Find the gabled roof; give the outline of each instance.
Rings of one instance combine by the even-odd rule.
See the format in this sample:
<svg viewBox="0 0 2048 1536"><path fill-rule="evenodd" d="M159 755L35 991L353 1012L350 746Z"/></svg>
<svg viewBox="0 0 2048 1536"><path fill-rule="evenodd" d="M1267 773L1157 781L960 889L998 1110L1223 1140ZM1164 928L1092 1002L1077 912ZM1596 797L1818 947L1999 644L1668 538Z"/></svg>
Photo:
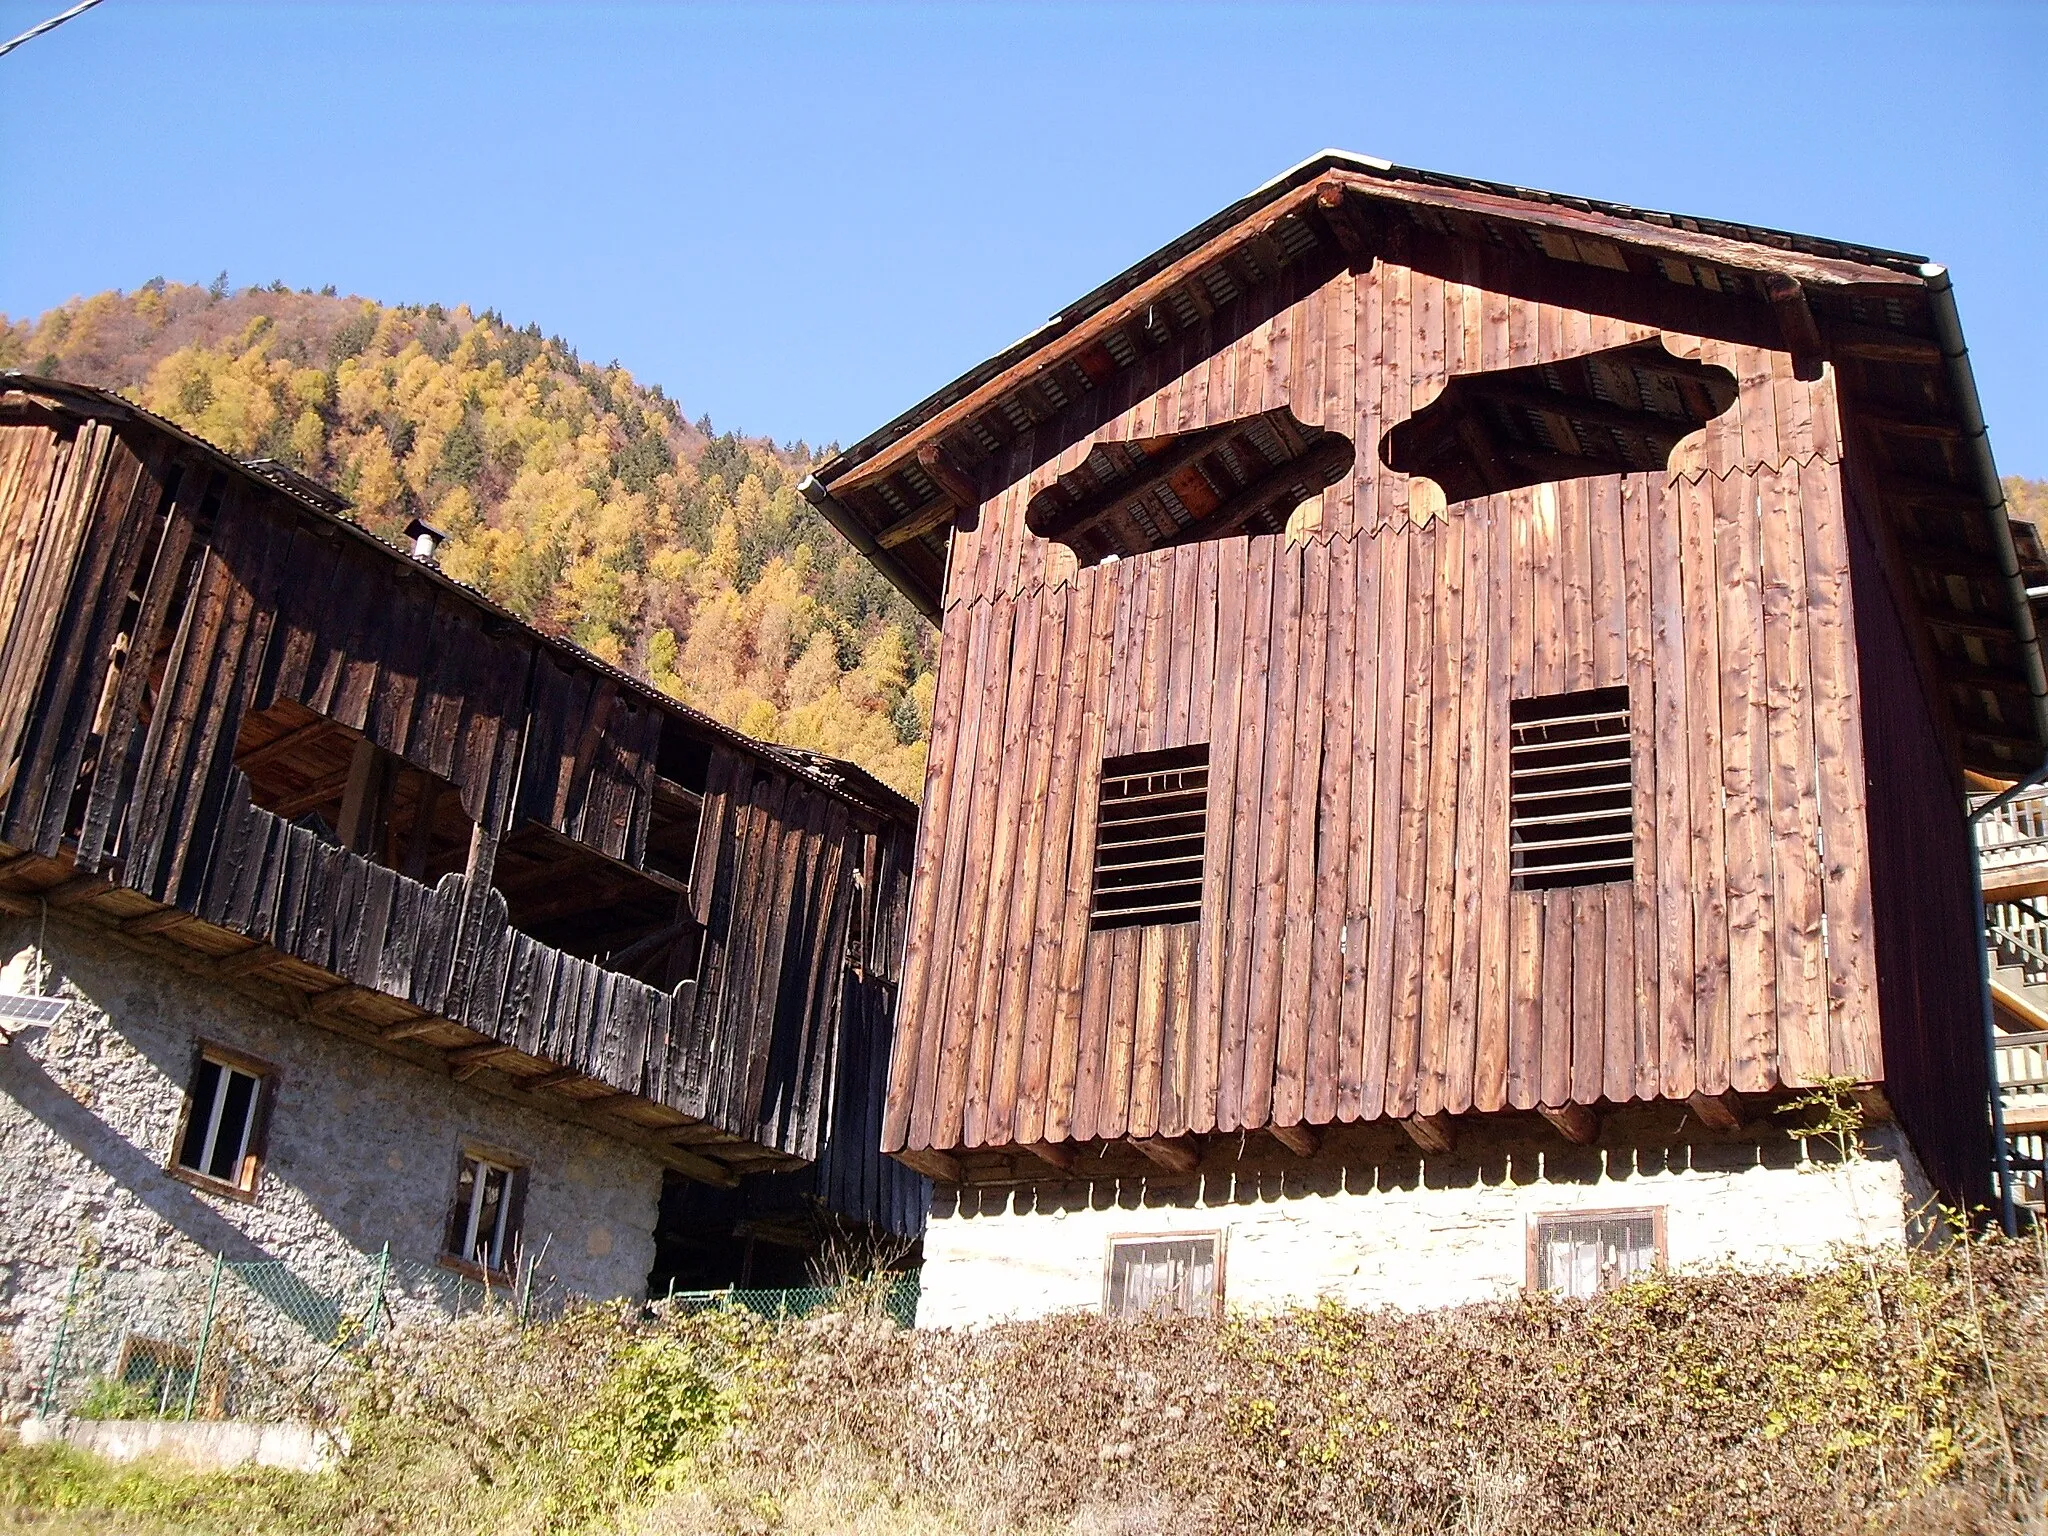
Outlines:
<svg viewBox="0 0 2048 1536"><path fill-rule="evenodd" d="M997 489L999 456L1022 434L1088 408L1082 401L1248 292L1303 264L1363 270L1381 256L1408 263L1460 246L1489 286L1531 297L1567 291L1566 303L1790 353L1802 378L1834 364L1849 425L1864 433L1881 507L1899 536L1970 766L2008 778L2034 769L2048 753L2048 678L2021 567L2021 548L2038 561L2038 543L2009 525L1946 272L1916 254L1433 173L1330 149L1300 163L1067 306L1043 325L823 464L801 487L817 508L930 617L938 614L951 521Z"/></svg>
<svg viewBox="0 0 2048 1536"><path fill-rule="evenodd" d="M14 391L65 413L107 421L132 422L198 451L222 470L298 502L305 516L334 524L390 561L394 580L402 569L456 595L478 611L478 621L516 630L575 666L602 674L638 700L691 727L698 735L712 737L807 780L830 793L903 822L914 821L917 808L906 797L850 763L755 740L684 704L563 637L537 628L474 587L449 576L435 563L417 559L348 514L351 503L333 491L273 461L244 462L172 422L120 396L95 387L8 370L0 372L0 397Z"/></svg>

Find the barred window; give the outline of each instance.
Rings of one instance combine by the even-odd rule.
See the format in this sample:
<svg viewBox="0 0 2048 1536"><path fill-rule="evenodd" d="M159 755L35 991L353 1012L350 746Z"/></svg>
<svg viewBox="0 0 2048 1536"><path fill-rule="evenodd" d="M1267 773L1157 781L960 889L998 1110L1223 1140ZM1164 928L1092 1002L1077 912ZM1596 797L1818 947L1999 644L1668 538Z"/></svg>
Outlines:
<svg viewBox="0 0 2048 1536"><path fill-rule="evenodd" d="M1105 759L1100 786L1090 926L1101 929L1195 921L1200 915L1205 850L1209 751L1207 743Z"/></svg>
<svg viewBox="0 0 2048 1536"><path fill-rule="evenodd" d="M1107 1316L1129 1319L1154 1316L1213 1316L1219 1311L1222 1300L1220 1234L1210 1233L1188 1236L1123 1238L1111 1242L1105 1305Z"/></svg>
<svg viewBox="0 0 2048 1536"><path fill-rule="evenodd" d="M1601 1212L1536 1217L1532 1234L1532 1287L1537 1290L1581 1299L1612 1290L1658 1267L1662 1261L1661 1211L1646 1210Z"/></svg>
<svg viewBox="0 0 2048 1536"><path fill-rule="evenodd" d="M1513 884L1517 888L1535 890L1629 880L1633 875L1633 764L1627 687L1616 687L1510 701L1510 830Z"/></svg>

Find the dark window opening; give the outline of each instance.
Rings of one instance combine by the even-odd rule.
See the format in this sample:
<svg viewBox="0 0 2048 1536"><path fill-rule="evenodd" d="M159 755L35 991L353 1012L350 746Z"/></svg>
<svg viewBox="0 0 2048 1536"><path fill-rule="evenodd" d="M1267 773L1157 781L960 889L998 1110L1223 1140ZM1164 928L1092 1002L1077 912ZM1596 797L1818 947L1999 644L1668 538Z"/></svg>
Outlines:
<svg viewBox="0 0 2048 1536"><path fill-rule="evenodd" d="M1513 883L1516 888L1536 890L1628 880L1633 876L1632 748L1627 687L1616 687L1510 701L1510 829Z"/></svg>
<svg viewBox="0 0 2048 1536"><path fill-rule="evenodd" d="M1104 1310L1109 1317L1129 1319L1169 1316L1212 1317L1219 1314L1222 1300L1220 1242L1216 1233L1195 1236L1121 1239L1111 1243Z"/></svg>
<svg viewBox="0 0 2048 1536"><path fill-rule="evenodd" d="M283 819L309 829L324 840L427 884L466 866L473 829L455 786L377 746L359 732L289 700L245 716L237 739L235 762L249 779L252 802Z"/></svg>
<svg viewBox="0 0 2048 1536"><path fill-rule="evenodd" d="M914 1271L922 1262L922 1240L900 1237L832 1210L817 1196L813 1170L792 1173L752 1175L733 1188L714 1188L673 1172L665 1173L654 1236L655 1256L648 1283L652 1299L680 1291L827 1287L849 1280Z"/></svg>
<svg viewBox="0 0 2048 1536"><path fill-rule="evenodd" d="M1659 1214L1654 1210L1536 1217L1531 1239L1531 1288L1575 1298L1588 1298L1613 1290L1659 1267L1663 1261Z"/></svg>
<svg viewBox="0 0 2048 1536"><path fill-rule="evenodd" d="M1206 835L1209 745L1201 744L1105 759L1100 787L1090 926L1096 930L1195 921L1200 915Z"/></svg>
<svg viewBox="0 0 2048 1536"><path fill-rule="evenodd" d="M255 1063L209 1047L200 1053L189 1085L184 1118L172 1167L247 1194L254 1190L260 1168L269 1074Z"/></svg>
<svg viewBox="0 0 2048 1536"><path fill-rule="evenodd" d="M684 884L657 871L637 869L540 824L527 821L501 840L495 862L494 883L506 898L510 925L545 944L667 990L696 979L703 946L703 930L692 916Z"/></svg>
<svg viewBox="0 0 2048 1536"><path fill-rule="evenodd" d="M1196 431L1095 445L1083 463L1034 496L1026 511L1027 526L1035 535L1068 545L1084 567L1115 558L1196 542L1281 531L1297 508L1345 476L1356 458L1353 442L1342 434L1302 423L1286 407Z"/></svg>
<svg viewBox="0 0 2048 1536"><path fill-rule="evenodd" d="M1738 383L1727 369L1673 356L1655 339L1550 363L1455 376L1431 404L1387 432L1380 445L1381 460L1397 472L1433 480L1451 503L1550 481L1665 470L1674 445L1734 405Z"/></svg>

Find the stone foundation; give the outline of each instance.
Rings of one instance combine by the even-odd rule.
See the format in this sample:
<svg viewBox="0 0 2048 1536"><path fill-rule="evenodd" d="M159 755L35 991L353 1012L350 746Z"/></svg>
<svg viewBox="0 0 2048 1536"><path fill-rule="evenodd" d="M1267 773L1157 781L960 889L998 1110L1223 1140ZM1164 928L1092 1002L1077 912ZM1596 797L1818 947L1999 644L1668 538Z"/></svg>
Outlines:
<svg viewBox="0 0 2048 1536"><path fill-rule="evenodd" d="M1422 1308L1501 1298L1530 1284L1530 1235L1535 1217L1570 1212L1660 1210L1670 1266L1814 1266L1842 1251L1917 1242L1932 1228L1933 1195L1905 1138L1889 1125L1865 1133L1865 1155L1847 1163L1767 1122L1726 1138L1666 1128L1672 1117L1636 1110L1612 1116L1597 1147L1573 1147L1527 1116L1466 1134L1453 1154L1422 1156L1366 1134L1302 1163L1214 1167L1209 1156L1195 1176L1152 1176L944 1189L937 1195L927 1236L918 1323L954 1327L1103 1306L1109 1244L1116 1238L1222 1233L1226 1309L1274 1309L1331 1299L1348 1306Z"/></svg>
<svg viewBox="0 0 2048 1536"><path fill-rule="evenodd" d="M464 1143L501 1148L529 1166L523 1244L555 1287L597 1298L644 1295L662 1179L661 1166L632 1146L508 1102L344 1036L269 1012L240 995L157 964L93 930L51 919L44 942L41 992L76 1000L54 1027L21 1029L0 1052L0 1403L17 1411L37 1393L73 1270L82 1260L109 1272L200 1268L221 1252L231 1261L282 1260L309 1286L354 1295L366 1263L387 1241L395 1260L437 1265ZM253 1200L244 1201L172 1178L168 1166L199 1039L263 1059L279 1069L265 1161ZM38 925L28 920L0 920L0 991L32 991Z"/></svg>

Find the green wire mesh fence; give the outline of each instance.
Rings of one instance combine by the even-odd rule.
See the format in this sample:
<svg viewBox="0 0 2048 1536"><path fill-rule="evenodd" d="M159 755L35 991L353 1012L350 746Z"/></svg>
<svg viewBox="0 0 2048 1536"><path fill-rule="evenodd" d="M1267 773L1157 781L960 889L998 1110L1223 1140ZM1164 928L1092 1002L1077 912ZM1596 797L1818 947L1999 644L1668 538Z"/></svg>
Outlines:
<svg viewBox="0 0 2048 1536"><path fill-rule="evenodd" d="M904 1328L914 1327L920 1284L915 1272L850 1282L842 1286L768 1289L731 1288L715 1290L671 1292L666 1302L687 1313L724 1307L745 1310L769 1319L792 1320L825 1310L876 1309Z"/></svg>

